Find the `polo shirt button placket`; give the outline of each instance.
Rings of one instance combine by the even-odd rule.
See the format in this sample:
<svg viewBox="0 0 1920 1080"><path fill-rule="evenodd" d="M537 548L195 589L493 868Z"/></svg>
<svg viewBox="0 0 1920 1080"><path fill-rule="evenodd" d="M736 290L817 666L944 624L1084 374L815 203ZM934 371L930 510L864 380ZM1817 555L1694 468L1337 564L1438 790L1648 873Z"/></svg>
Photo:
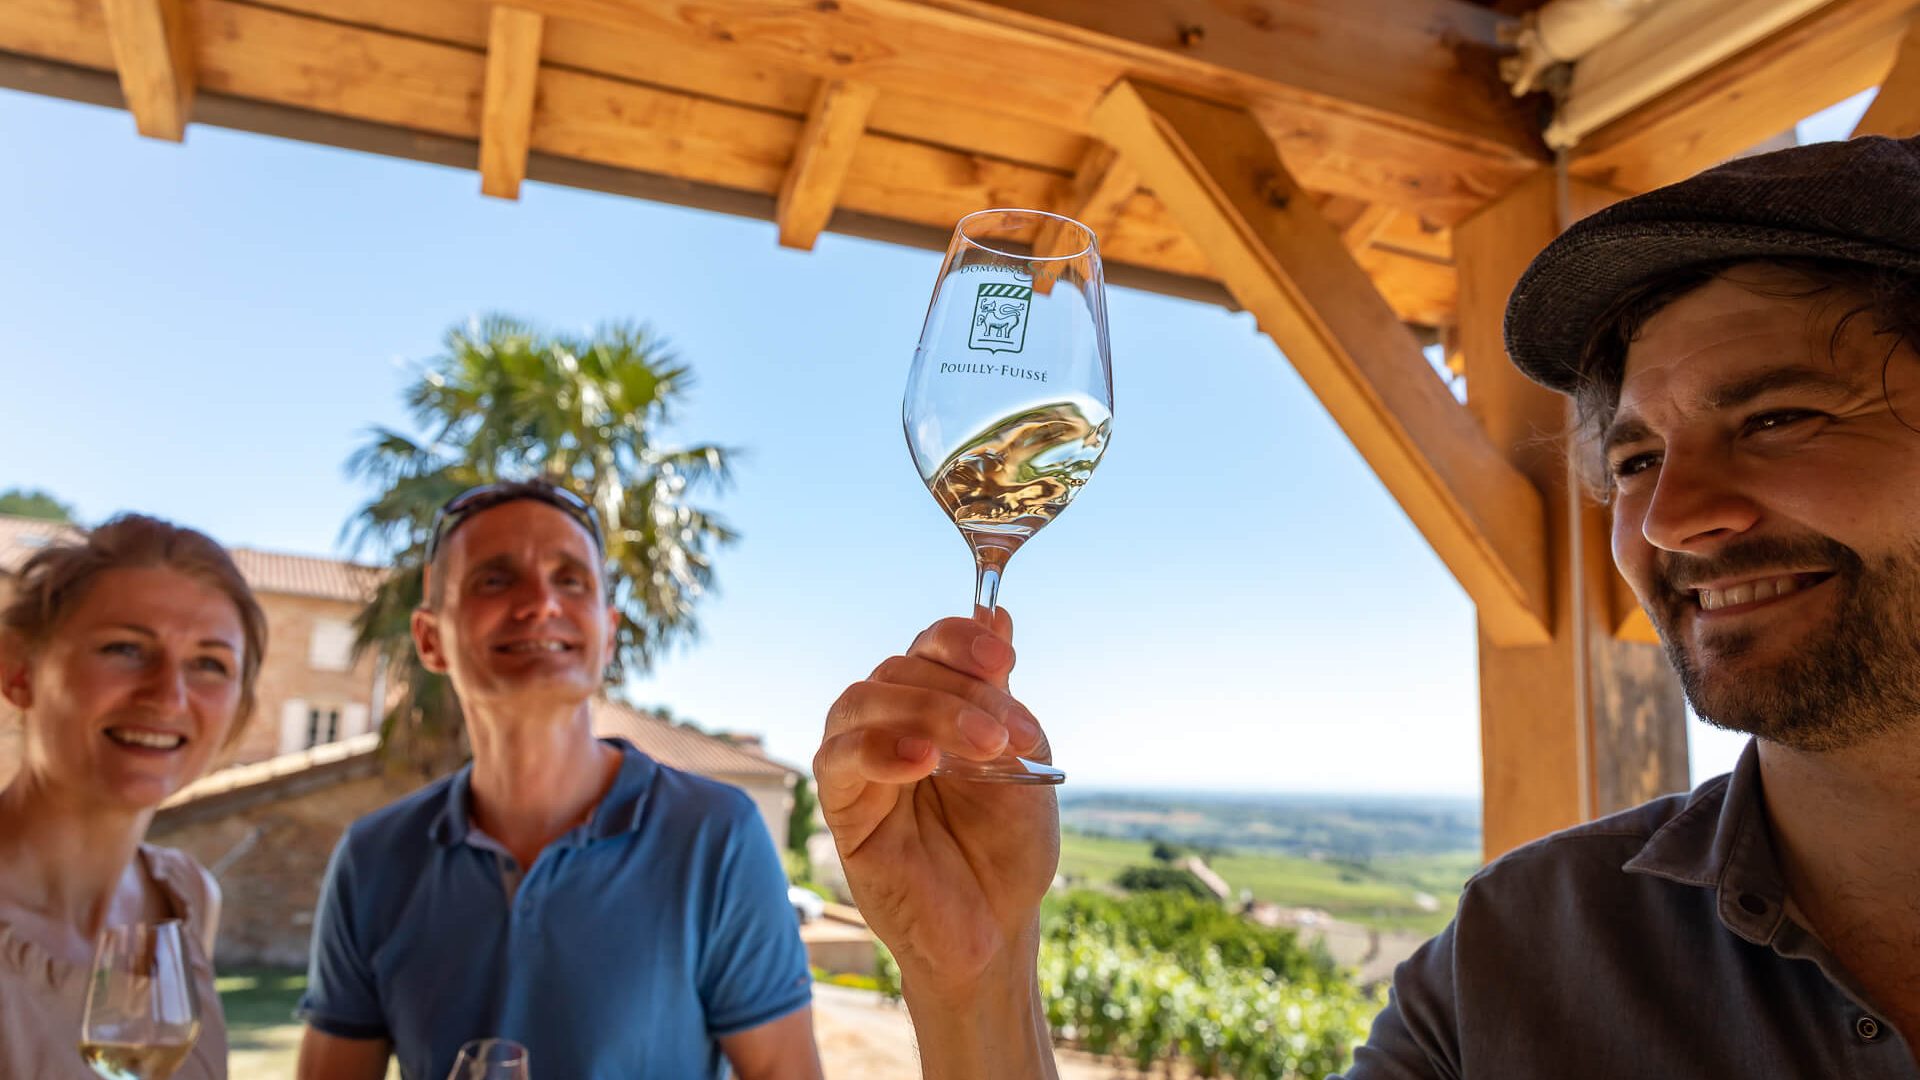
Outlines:
<svg viewBox="0 0 1920 1080"><path fill-rule="evenodd" d="M1863 1014L1856 1018L1854 1026L1855 1032L1861 1040L1870 1043L1878 1041L1883 1031L1882 1026L1878 1020L1872 1016Z"/></svg>

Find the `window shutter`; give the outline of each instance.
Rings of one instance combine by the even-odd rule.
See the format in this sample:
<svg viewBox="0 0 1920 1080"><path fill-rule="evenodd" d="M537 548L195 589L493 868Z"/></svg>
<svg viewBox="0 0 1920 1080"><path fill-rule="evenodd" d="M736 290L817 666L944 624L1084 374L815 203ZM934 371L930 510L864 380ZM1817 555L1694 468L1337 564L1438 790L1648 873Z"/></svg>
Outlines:
<svg viewBox="0 0 1920 1080"><path fill-rule="evenodd" d="M307 730L309 719L309 709L306 700L294 699L285 702L282 706L280 753L287 753L305 749Z"/></svg>

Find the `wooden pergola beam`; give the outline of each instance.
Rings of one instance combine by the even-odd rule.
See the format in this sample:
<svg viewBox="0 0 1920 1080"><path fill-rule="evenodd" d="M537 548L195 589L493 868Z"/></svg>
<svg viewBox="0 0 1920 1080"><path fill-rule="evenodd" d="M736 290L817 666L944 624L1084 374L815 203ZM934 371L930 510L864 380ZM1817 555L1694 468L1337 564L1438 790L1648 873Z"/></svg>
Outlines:
<svg viewBox="0 0 1920 1080"><path fill-rule="evenodd" d="M1820 110L1880 83L1890 68L1915 4L1914 0L1837 0L1587 136L1573 152L1572 174L1631 194L1677 181L1738 154Z"/></svg>
<svg viewBox="0 0 1920 1080"><path fill-rule="evenodd" d="M781 245L810 251L833 214L878 90L873 85L845 80L823 81L815 95L776 199L776 218Z"/></svg>
<svg viewBox="0 0 1920 1080"><path fill-rule="evenodd" d="M1288 173L1261 125L1247 111L1124 79L1102 100L1091 120L1100 137L1120 150L1201 249L1236 300L1255 315L1476 603L1486 632L1503 645L1539 643L1551 639L1545 508L1536 486L1501 454L1432 370L1410 332L1399 322L1310 197Z"/></svg>
<svg viewBox="0 0 1920 1080"><path fill-rule="evenodd" d="M1892 66L1873 101L1852 132L1852 136L1879 135L1897 138L1908 138L1920 134L1920 19L1910 24L1902 37Z"/></svg>
<svg viewBox="0 0 1920 1080"><path fill-rule="evenodd" d="M177 142L183 139L194 90L193 50L183 0L101 0L113 57L127 106L141 135Z"/></svg>
<svg viewBox="0 0 1920 1080"><path fill-rule="evenodd" d="M479 163L483 195L516 200L527 169L539 75L544 18L537 13L501 4L492 9L481 115Z"/></svg>

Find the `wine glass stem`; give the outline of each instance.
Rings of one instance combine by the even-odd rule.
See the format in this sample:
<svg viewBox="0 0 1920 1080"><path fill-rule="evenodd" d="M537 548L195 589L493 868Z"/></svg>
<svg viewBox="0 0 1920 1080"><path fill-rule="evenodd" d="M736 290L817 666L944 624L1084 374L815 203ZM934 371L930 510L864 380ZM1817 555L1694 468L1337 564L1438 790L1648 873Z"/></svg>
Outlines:
<svg viewBox="0 0 1920 1080"><path fill-rule="evenodd" d="M1003 572L1012 552L1005 548L983 544L974 549L976 565L976 582L975 605L977 609L983 609L989 624L997 607L997 595Z"/></svg>
<svg viewBox="0 0 1920 1080"><path fill-rule="evenodd" d="M989 620L997 607L997 595L1001 577L1000 569L983 561L976 563L976 583L975 604L977 609L983 609Z"/></svg>

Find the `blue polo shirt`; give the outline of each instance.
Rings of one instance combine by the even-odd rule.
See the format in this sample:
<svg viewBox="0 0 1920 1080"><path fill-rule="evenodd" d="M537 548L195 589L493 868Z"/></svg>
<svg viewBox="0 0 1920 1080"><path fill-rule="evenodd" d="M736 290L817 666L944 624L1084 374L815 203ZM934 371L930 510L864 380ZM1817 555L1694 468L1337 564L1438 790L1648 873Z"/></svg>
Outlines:
<svg viewBox="0 0 1920 1080"><path fill-rule="evenodd" d="M389 1039L407 1080L443 1080L462 1042L492 1035L528 1045L533 1076L555 1080L725 1077L728 1067L715 1039L774 1020L810 1003L810 975L780 860L751 800L738 789L659 765L624 741L608 740L625 755L616 780L587 822L549 845L529 868L516 868L503 849L469 823L471 765L352 824L333 853L316 914L308 988L299 1009L309 1024L336 1037Z"/></svg>

